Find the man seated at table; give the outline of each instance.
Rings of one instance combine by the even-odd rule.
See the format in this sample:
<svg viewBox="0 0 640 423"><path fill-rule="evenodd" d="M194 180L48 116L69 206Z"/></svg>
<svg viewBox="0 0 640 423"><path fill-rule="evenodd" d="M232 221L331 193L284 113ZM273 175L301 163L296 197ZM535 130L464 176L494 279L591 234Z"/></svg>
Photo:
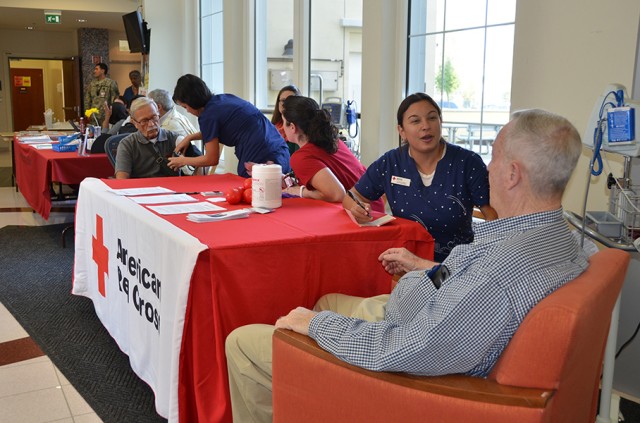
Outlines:
<svg viewBox="0 0 640 423"><path fill-rule="evenodd" d="M155 102L147 97L141 97L133 101L130 111L131 120L137 129L137 132L133 133L120 141L116 154L115 179L139 178L167 176L176 176L179 175L167 166L166 158L172 156L175 146L184 137L176 133L160 128L159 124L160 116Z"/></svg>
<svg viewBox="0 0 640 423"><path fill-rule="evenodd" d="M539 109L514 113L512 120L501 130L495 142L489 169L491 203L500 218L479 223L474 226L475 237L473 243L456 246L441 264L431 262L428 270L411 271L403 276L391 294L366 299L331 293L320 299L313 310L298 307L276 321L275 325L249 325L236 329L227 337L226 350L234 421L270 421L272 412L271 389L271 339L274 328L283 328L310 335L323 348L346 362L374 371L405 372L420 375L464 374L486 377L529 310L546 296L581 273L588 265L587 258L564 221L561 202L564 190L581 152L580 136L573 125L563 117ZM379 257L386 269L394 269L393 254Z"/></svg>
<svg viewBox="0 0 640 423"><path fill-rule="evenodd" d="M155 101L160 115L160 127L164 129L169 130L184 136L198 132L191 122L182 114L177 110L169 92L163 89L154 89L147 94L147 96Z"/></svg>

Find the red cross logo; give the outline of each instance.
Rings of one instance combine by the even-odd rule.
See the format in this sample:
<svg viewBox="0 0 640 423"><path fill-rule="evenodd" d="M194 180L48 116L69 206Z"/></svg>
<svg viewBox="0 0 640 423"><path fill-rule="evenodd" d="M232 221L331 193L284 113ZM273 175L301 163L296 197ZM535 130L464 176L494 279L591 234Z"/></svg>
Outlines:
<svg viewBox="0 0 640 423"><path fill-rule="evenodd" d="M92 257L98 268L98 287L100 294L104 297L106 297L105 282L105 273L108 277L108 270L109 252L104 244L103 229L103 221L102 216L96 215L96 237L92 237L92 251L93 249Z"/></svg>

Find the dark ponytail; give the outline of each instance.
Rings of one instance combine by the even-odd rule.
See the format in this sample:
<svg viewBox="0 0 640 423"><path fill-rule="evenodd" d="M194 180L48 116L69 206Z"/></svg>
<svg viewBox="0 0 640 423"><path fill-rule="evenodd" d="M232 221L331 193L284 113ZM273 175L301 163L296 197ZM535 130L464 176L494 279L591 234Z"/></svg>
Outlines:
<svg viewBox="0 0 640 423"><path fill-rule="evenodd" d="M338 148L338 132L336 127L332 124L331 117L328 111L320 109L316 101L309 97L297 96L289 96L283 103L284 110L283 115L287 122L295 124L302 132L306 137L308 142L317 146L331 154L337 153Z"/></svg>

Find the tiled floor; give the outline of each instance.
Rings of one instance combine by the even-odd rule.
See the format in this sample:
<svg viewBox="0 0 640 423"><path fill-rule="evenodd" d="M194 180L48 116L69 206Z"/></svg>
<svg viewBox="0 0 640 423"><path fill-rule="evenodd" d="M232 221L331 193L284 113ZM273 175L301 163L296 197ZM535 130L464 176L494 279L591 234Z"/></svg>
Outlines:
<svg viewBox="0 0 640 423"><path fill-rule="evenodd" d="M12 363L0 366L0 423L35 423L44 422L79 423L102 422L99 418L46 355L21 361L19 351ZM0 227L11 225L41 225L70 222L73 218L73 213L52 213L49 220L45 222L38 214L33 213L21 195L10 188L0 188ZM4 306L0 303L0 355L8 342L24 338L29 336Z"/></svg>

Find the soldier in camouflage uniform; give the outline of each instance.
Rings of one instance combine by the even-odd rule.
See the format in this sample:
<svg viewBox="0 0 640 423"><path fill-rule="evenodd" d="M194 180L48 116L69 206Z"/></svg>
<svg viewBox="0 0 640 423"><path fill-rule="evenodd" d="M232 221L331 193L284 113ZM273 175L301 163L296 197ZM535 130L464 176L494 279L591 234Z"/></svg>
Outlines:
<svg viewBox="0 0 640 423"><path fill-rule="evenodd" d="M99 63L95 66L94 73L95 79L91 82L85 93L85 110L92 108L96 108L100 111L96 117L98 122L102 122L105 116L104 109L105 101L110 105L119 95L119 90L116 82L106 77L108 70L108 66L104 63ZM95 124L92 117L91 124Z"/></svg>

